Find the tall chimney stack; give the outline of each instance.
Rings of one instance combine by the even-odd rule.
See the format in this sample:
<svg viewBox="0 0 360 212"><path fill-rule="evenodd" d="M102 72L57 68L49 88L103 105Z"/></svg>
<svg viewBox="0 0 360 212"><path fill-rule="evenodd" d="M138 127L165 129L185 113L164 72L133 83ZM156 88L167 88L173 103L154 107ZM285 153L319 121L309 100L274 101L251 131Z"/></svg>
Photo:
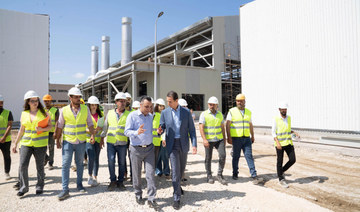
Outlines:
<svg viewBox="0 0 360 212"><path fill-rule="evenodd" d="M132 29L131 25L132 21L130 17L122 17L122 53L121 66L122 66L130 62L131 62L132 56Z"/></svg>
<svg viewBox="0 0 360 212"><path fill-rule="evenodd" d="M91 49L91 75L94 76L95 76L95 75L98 71L98 47L96 46L92 46Z"/></svg>
<svg viewBox="0 0 360 212"><path fill-rule="evenodd" d="M109 54L110 56L109 43L110 37L108 36L102 36L102 41L101 58L101 70L105 70L109 68Z"/></svg>

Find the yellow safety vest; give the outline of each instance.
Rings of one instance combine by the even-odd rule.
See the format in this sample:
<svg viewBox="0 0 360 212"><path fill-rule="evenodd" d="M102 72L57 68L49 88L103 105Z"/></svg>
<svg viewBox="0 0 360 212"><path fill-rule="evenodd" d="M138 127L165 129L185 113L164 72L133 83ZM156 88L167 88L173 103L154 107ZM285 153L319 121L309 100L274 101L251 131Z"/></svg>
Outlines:
<svg viewBox="0 0 360 212"><path fill-rule="evenodd" d="M153 119L153 133L152 131L153 137L153 142L154 146L160 146L161 142L161 136L158 135L157 130L160 124L160 118L161 114L157 112L156 112Z"/></svg>
<svg viewBox="0 0 360 212"><path fill-rule="evenodd" d="M5 134L6 130L8 126L8 119L10 112L11 111L3 109L2 113L0 115L0 138L2 138ZM6 140L6 142L10 142L11 140L11 132L7 135Z"/></svg>
<svg viewBox="0 0 360 212"><path fill-rule="evenodd" d="M291 120L290 116L287 116L287 122L288 122L287 126L280 116L276 116L278 117L275 117L276 125L276 132L277 138L281 146L293 145L291 134ZM274 141L274 145L276 146L276 141Z"/></svg>
<svg viewBox="0 0 360 212"><path fill-rule="evenodd" d="M250 135L250 123L249 125L251 118L251 111L245 108L244 117L238 108L236 107L234 107L230 109L231 116L232 118L230 126L230 131L231 137L249 137Z"/></svg>
<svg viewBox="0 0 360 212"><path fill-rule="evenodd" d="M38 135L36 131L36 127L38 126L38 122L46 118L41 112L42 111L38 110L36 116L31 123L30 114L30 112L31 111L27 110L22 112L21 119L21 125L25 126L25 131L23 136L20 142L20 145L24 146L33 147L44 147L48 145L48 142L49 132L43 132Z"/></svg>
<svg viewBox="0 0 360 212"><path fill-rule="evenodd" d="M50 116L52 125L52 129L48 132L54 132L55 130L55 123L56 125L55 120L55 115L58 109L54 107L51 107L50 110L49 110L45 108L46 112L48 112Z"/></svg>
<svg viewBox="0 0 360 212"><path fill-rule="evenodd" d="M100 143L101 139L100 134L102 132L98 132L95 136L95 141L98 143ZM97 128L97 121L92 117L94 116L91 116L93 124L94 130ZM91 135L90 133L85 134L87 135L86 142L90 143L90 139ZM100 117L99 115L98 118L98 122L100 118ZM102 117L103 116L103 112L101 112Z"/></svg>
<svg viewBox="0 0 360 212"><path fill-rule="evenodd" d="M65 126L63 130L63 140L68 141L66 142L74 143L78 140L81 141L85 141L86 139L86 129L88 110L87 106L80 104L80 110L77 115L75 120L74 115L70 107L70 105L64 107L62 111L64 118L65 122Z"/></svg>
<svg viewBox="0 0 360 212"><path fill-rule="evenodd" d="M209 110L207 110L203 112L205 117L205 122L204 129L205 135L207 140L212 140L216 139L219 140L223 139L221 124L223 120L223 116L221 112L219 110L216 114L216 116L215 118Z"/></svg>
<svg viewBox="0 0 360 212"><path fill-rule="evenodd" d="M126 142L129 140L128 139L124 134L125 126L127 117L130 113L129 111L125 110L123 114L117 122L117 116L115 110L110 110L107 115L108 123L107 142L112 144L116 143L116 141Z"/></svg>

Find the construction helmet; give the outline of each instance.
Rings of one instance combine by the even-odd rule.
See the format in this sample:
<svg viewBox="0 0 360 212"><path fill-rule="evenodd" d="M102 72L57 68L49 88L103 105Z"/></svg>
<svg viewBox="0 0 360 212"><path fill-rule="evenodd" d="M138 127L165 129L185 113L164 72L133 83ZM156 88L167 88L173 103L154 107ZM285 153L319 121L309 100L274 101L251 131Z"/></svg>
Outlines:
<svg viewBox="0 0 360 212"><path fill-rule="evenodd" d="M279 103L279 109L287 109L288 107L288 103L284 101L283 101Z"/></svg>
<svg viewBox="0 0 360 212"><path fill-rule="evenodd" d="M217 98L214 96L213 96L209 98L208 103L209 104L218 104L219 103Z"/></svg>
<svg viewBox="0 0 360 212"><path fill-rule="evenodd" d="M24 100L25 100L36 97L39 98L39 96L35 91L31 90L30 90L26 92L24 96Z"/></svg>
<svg viewBox="0 0 360 212"><path fill-rule="evenodd" d="M156 104L165 106L165 101L161 98L160 98L156 100Z"/></svg>
<svg viewBox="0 0 360 212"><path fill-rule="evenodd" d="M239 94L236 96L236 100L245 100L245 95L243 94Z"/></svg>
<svg viewBox="0 0 360 212"><path fill-rule="evenodd" d="M99 105L100 104L99 100L96 96L93 96L89 97L89 98L87 102L87 104L95 104Z"/></svg>
<svg viewBox="0 0 360 212"><path fill-rule="evenodd" d="M131 93L126 92L125 94L126 98L132 98L130 94Z"/></svg>
<svg viewBox="0 0 360 212"><path fill-rule="evenodd" d="M68 96L73 95L78 96L82 96L82 94L79 88L75 87L72 87L68 92Z"/></svg>
<svg viewBox="0 0 360 212"><path fill-rule="evenodd" d="M178 100L178 102L180 105L180 106L184 107L188 106L187 101L186 100L181 98L181 99Z"/></svg>
<svg viewBox="0 0 360 212"><path fill-rule="evenodd" d="M2 95L0 93L0 101L4 101L4 99Z"/></svg>
<svg viewBox="0 0 360 212"><path fill-rule="evenodd" d="M121 99L127 100L126 99L126 97L125 93L121 92L117 93L114 99L115 101Z"/></svg>
<svg viewBox="0 0 360 212"><path fill-rule="evenodd" d="M44 101L52 101L52 96L48 94L46 95L44 95L43 98Z"/></svg>
<svg viewBox="0 0 360 212"><path fill-rule="evenodd" d="M132 104L132 108L139 108L140 106L140 102L138 101L134 101Z"/></svg>

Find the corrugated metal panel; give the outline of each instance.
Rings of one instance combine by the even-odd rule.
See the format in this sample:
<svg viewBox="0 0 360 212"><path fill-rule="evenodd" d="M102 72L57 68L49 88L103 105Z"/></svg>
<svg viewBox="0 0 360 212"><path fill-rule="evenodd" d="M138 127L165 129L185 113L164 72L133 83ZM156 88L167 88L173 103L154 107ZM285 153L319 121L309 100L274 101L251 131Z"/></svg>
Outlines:
<svg viewBox="0 0 360 212"><path fill-rule="evenodd" d="M243 84L243 92L247 97L247 107L253 111L253 116L254 125L271 126L273 116L278 114L277 103L282 100L288 100L290 107L288 112L293 118L293 127L314 129L356 131L360 133L360 67L359 63L360 55L360 0L304 0L300 1L294 0L257 0L240 8L241 55Z"/></svg>

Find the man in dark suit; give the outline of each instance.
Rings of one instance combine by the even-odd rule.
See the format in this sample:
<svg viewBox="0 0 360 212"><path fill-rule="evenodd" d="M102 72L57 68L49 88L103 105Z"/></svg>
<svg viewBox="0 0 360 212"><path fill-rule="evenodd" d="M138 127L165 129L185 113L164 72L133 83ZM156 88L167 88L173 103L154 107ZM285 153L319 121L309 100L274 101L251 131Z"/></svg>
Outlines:
<svg viewBox="0 0 360 212"><path fill-rule="evenodd" d="M174 190L174 201L173 206L176 210L180 209L180 201L182 190L180 185L181 173L181 164L183 164L186 159L186 156L189 150L189 134L190 136L193 148L193 154L196 154L197 150L197 146L196 133L194 123L191 114L189 110L182 107L178 104L178 96L176 92L170 91L167 95L167 102L170 107L161 112L160 125L158 129L158 133L161 134L166 130L166 138L163 144L167 148L167 152L169 153L172 171L172 182Z"/></svg>

